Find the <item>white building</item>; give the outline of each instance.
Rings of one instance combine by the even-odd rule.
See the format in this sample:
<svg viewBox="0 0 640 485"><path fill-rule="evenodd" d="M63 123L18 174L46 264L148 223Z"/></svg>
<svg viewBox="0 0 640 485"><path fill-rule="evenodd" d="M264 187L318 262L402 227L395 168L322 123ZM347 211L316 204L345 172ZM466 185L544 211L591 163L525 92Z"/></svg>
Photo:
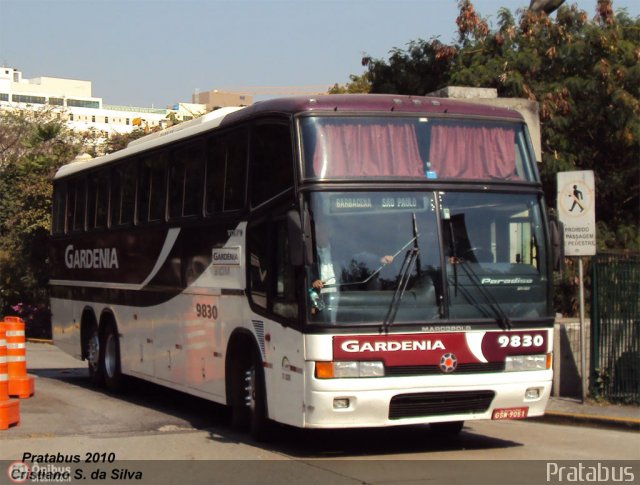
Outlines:
<svg viewBox="0 0 640 485"><path fill-rule="evenodd" d="M170 124L169 117L172 112L176 119L184 121L206 112L205 104L181 103L169 109L117 106L104 104L102 98L93 97L91 81L44 77L24 79L20 70L2 66L0 70L0 109L35 109L48 107L60 113L67 121L68 126L72 129L80 131L95 131L104 138L115 133L128 133L137 127L152 129L158 127L164 128Z"/></svg>

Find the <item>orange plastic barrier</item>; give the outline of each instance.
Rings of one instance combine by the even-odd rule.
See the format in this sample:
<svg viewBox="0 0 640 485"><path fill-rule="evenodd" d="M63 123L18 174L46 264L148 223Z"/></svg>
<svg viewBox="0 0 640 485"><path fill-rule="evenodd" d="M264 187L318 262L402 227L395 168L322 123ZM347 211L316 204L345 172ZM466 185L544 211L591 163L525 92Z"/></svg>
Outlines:
<svg viewBox="0 0 640 485"><path fill-rule="evenodd" d="M9 399L8 388L8 373L7 350L6 334L3 323L0 323L0 430L7 430L10 426L19 424L19 400Z"/></svg>
<svg viewBox="0 0 640 485"><path fill-rule="evenodd" d="M3 324L6 332L8 369L9 379L8 391L10 396L21 398L29 398L35 393L35 377L27 374L26 355L25 322L20 317L5 317Z"/></svg>

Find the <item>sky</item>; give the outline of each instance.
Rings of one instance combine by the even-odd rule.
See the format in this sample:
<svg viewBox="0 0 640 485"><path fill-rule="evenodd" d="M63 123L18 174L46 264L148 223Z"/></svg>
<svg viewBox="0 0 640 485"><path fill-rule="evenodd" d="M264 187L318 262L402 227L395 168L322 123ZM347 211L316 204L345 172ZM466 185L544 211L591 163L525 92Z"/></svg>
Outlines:
<svg viewBox="0 0 640 485"><path fill-rule="evenodd" d="M387 59L391 48L405 48L410 41L435 37L446 43L454 41L456 29L457 0L91 0L0 0L0 64L21 70L24 78L55 77L92 81L92 96L102 98L105 104L163 108L179 102L190 102L195 91L228 90L249 86L289 86L291 90L349 82L349 74L363 74L362 55ZM513 12L528 5L531 0L471 0L477 11L495 26L499 9L506 6ZM640 16L640 0L613 0L614 9L625 8L632 17ZM576 4L593 18L597 0L567 0L566 4Z"/></svg>

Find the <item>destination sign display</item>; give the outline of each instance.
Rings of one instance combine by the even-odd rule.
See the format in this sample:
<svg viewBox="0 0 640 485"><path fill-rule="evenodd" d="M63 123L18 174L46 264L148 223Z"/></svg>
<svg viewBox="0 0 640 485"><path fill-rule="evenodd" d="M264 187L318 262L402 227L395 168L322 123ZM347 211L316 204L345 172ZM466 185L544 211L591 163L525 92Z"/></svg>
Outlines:
<svg viewBox="0 0 640 485"><path fill-rule="evenodd" d="M425 209L425 202L426 198L423 196L417 197L413 194L363 194L361 195L352 193L348 195L336 195L331 197L330 207L332 213L364 212L379 211L421 211Z"/></svg>

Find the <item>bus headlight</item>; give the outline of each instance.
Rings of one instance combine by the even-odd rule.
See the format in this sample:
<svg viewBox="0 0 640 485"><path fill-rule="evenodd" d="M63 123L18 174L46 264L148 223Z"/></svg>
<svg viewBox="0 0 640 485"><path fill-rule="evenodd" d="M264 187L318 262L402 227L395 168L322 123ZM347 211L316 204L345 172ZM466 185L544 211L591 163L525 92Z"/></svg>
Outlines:
<svg viewBox="0 0 640 485"><path fill-rule="evenodd" d="M521 355L507 356L505 360L505 371L527 371L544 370L549 369L551 360L547 354L542 354L538 355Z"/></svg>
<svg viewBox="0 0 640 485"><path fill-rule="evenodd" d="M382 361L336 361L334 362L316 362L315 367L315 374L316 378L326 379L331 378L348 378L371 377L384 377L384 365Z"/></svg>

